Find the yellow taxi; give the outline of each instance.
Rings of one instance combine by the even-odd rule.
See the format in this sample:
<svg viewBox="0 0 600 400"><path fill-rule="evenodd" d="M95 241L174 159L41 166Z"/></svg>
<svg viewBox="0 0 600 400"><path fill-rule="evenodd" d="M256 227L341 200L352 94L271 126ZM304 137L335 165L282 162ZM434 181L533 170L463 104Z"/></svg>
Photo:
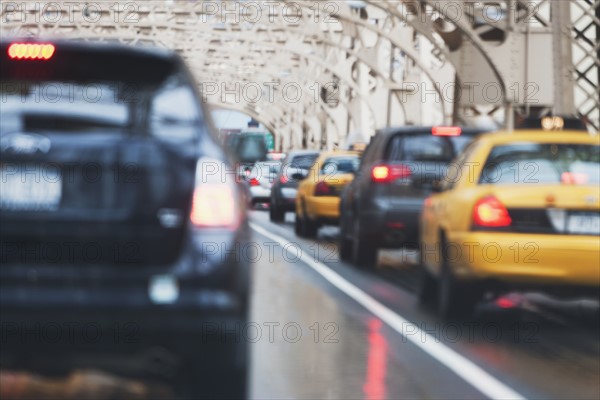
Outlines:
<svg viewBox="0 0 600 400"><path fill-rule="evenodd" d="M299 183L295 206L296 215L295 230L298 235L304 237L316 237L319 228L323 225L337 225L339 218L339 210L340 196L345 186L353 180L354 174L358 169L360 161L359 153L348 151L322 153L311 166L306 177Z"/></svg>
<svg viewBox="0 0 600 400"><path fill-rule="evenodd" d="M560 131L527 130L484 134L475 139L449 167L436 193L426 199L421 219L421 248L422 278L418 295L422 302L436 302L441 314L446 317L469 312L485 292L500 292L515 289L539 289L578 296L590 293L597 295L600 287L600 136L578 131Z"/></svg>

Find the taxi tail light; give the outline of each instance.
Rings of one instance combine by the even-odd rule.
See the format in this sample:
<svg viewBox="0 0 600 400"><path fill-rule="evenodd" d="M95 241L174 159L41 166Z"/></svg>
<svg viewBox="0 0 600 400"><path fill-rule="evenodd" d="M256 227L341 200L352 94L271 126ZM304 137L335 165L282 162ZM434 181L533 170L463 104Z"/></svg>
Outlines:
<svg viewBox="0 0 600 400"><path fill-rule="evenodd" d="M462 129L461 127L451 126L437 126L432 128L432 135L435 136L460 136L462 133Z"/></svg>
<svg viewBox="0 0 600 400"><path fill-rule="evenodd" d="M581 173L565 172L561 174L561 181L563 184L578 185L583 185L587 184L589 180L589 176L587 174Z"/></svg>
<svg viewBox="0 0 600 400"><path fill-rule="evenodd" d="M412 173L410 169L407 165L400 164L396 165L381 164L373 167L371 171L371 181L378 183L389 183L394 181L398 179L403 179L407 180L411 177Z"/></svg>
<svg viewBox="0 0 600 400"><path fill-rule="evenodd" d="M488 196L477 201L473 210L473 223L478 226L483 227L507 227L511 225L512 220L505 206L494 196Z"/></svg>
<svg viewBox="0 0 600 400"><path fill-rule="evenodd" d="M314 195L317 196L331 196L333 193L332 187L326 183L321 181L315 187Z"/></svg>

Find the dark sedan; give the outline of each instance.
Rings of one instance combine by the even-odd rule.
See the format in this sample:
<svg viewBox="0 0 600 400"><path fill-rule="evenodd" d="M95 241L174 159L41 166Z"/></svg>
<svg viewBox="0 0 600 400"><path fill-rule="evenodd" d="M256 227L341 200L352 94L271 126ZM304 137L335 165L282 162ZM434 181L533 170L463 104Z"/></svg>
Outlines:
<svg viewBox="0 0 600 400"><path fill-rule="evenodd" d="M342 259L351 260L357 265L374 267L379 248L397 248L403 246L417 246L419 236L418 223L424 200L435 188L444 176L449 163L473 138L480 130L457 127L406 127L386 129L378 132L372 139L361 159L361 166L353 181L343 193L340 205L340 255Z"/></svg>
<svg viewBox="0 0 600 400"><path fill-rule="evenodd" d="M295 212L295 203L299 181L303 179L318 156L320 152L308 150L292 151L288 153L282 164L282 166L274 182L271 190L270 213L270 220L274 222L283 222L286 212Z"/></svg>

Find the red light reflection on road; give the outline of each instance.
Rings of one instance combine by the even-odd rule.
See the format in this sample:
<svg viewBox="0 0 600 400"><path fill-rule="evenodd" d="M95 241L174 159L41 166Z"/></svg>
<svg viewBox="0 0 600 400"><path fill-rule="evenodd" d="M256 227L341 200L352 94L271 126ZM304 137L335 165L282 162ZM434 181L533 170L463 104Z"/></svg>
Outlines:
<svg viewBox="0 0 600 400"><path fill-rule="evenodd" d="M380 400L386 398L386 386L385 382L386 378L387 358L388 343L384 336L380 332L383 323L378 319L372 317L368 324L369 329L368 338L369 345L368 349L366 379L363 389L365 395L365 399L372 400Z"/></svg>
<svg viewBox="0 0 600 400"><path fill-rule="evenodd" d="M516 306L515 302L514 302L510 299L503 297L497 299L496 302L495 302L497 306L503 309L508 309L515 308Z"/></svg>

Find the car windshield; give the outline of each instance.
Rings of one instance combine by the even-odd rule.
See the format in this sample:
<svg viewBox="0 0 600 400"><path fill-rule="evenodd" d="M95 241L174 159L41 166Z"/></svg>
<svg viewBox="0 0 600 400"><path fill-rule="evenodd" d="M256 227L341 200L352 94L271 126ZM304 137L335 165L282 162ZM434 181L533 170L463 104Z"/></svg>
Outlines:
<svg viewBox="0 0 600 400"><path fill-rule="evenodd" d="M553 184L558 183L598 185L600 181L600 146L588 145L544 143L520 143L498 146L493 148L484 166L479 183L484 184Z"/></svg>

